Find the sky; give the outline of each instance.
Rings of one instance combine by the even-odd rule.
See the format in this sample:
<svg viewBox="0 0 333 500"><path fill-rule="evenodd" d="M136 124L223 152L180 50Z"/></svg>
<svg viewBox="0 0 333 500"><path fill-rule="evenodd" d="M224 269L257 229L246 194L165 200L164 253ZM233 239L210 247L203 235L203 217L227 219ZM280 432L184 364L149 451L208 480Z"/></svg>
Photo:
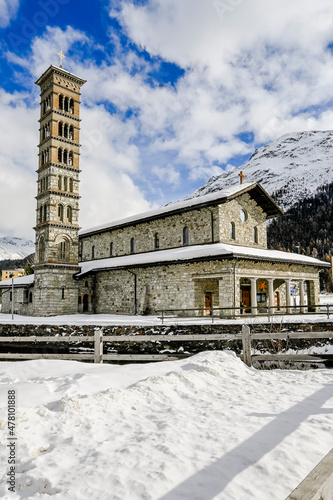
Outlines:
<svg viewBox="0 0 333 500"><path fill-rule="evenodd" d="M65 53L63 68L87 80L81 95L81 141L80 226L86 228L145 211L184 197L207 182L209 178L241 165L247 161L255 149L287 133L305 130L331 130L333 121L333 2L326 0L190 0L0 0L0 201L0 236L13 236L34 239L39 104L39 89L34 82L51 65L59 66L58 51Z"/></svg>

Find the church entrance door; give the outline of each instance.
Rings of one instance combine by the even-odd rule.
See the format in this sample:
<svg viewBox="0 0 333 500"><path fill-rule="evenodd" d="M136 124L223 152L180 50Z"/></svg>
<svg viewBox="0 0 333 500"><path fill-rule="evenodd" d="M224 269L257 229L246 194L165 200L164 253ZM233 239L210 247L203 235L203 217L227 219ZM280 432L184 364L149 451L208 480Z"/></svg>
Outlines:
<svg viewBox="0 0 333 500"><path fill-rule="evenodd" d="M250 313L251 311L251 297L250 288L242 288L242 307L245 313Z"/></svg>
<svg viewBox="0 0 333 500"><path fill-rule="evenodd" d="M89 304L89 298L88 294L85 294L83 297L83 312L88 312Z"/></svg>
<svg viewBox="0 0 333 500"><path fill-rule="evenodd" d="M205 315L211 315L212 311L212 292L206 292L205 295Z"/></svg>

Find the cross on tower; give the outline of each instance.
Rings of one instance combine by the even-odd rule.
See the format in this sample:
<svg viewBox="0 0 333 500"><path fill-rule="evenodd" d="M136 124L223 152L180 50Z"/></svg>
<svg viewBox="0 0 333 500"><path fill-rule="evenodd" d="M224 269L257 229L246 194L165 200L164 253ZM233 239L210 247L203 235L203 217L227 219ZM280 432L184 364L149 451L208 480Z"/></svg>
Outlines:
<svg viewBox="0 0 333 500"><path fill-rule="evenodd" d="M62 51L62 49L58 54L60 58L60 68L62 68L62 59L66 57L65 56Z"/></svg>
<svg viewBox="0 0 333 500"><path fill-rule="evenodd" d="M243 171L241 171L238 175L240 178L240 184L243 184L243 179L245 178L245 174L244 176Z"/></svg>

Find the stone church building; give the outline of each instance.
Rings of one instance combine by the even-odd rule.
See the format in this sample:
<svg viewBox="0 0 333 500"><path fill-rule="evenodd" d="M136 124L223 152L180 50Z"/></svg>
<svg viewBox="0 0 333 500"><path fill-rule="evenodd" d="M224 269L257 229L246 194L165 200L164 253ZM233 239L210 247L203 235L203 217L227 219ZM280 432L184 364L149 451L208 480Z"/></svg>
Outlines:
<svg viewBox="0 0 333 500"><path fill-rule="evenodd" d="M40 130L36 222L35 263L34 274L0 284L3 291L2 312L11 313L13 299L15 313L32 316L43 316L80 313L159 314L161 310L188 310L189 315L214 314L227 317L236 314L256 314L279 311L290 312L294 302L290 289L297 289L301 311L309 310L319 303L319 272L330 264L306 256L267 249L266 223L268 219L282 215L282 210L258 183L242 184L207 195L170 204L161 208L89 229L79 231L80 88L86 81L60 68L51 65L36 82L41 88Z"/></svg>

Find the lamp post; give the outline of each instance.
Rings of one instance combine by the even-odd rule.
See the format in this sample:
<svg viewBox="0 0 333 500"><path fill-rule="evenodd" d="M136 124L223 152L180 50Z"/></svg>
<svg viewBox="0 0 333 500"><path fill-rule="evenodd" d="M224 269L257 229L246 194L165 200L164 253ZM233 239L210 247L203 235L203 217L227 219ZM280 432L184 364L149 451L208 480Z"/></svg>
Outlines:
<svg viewBox="0 0 333 500"><path fill-rule="evenodd" d="M10 278L12 278L12 321L14 318L14 273L10 273Z"/></svg>

